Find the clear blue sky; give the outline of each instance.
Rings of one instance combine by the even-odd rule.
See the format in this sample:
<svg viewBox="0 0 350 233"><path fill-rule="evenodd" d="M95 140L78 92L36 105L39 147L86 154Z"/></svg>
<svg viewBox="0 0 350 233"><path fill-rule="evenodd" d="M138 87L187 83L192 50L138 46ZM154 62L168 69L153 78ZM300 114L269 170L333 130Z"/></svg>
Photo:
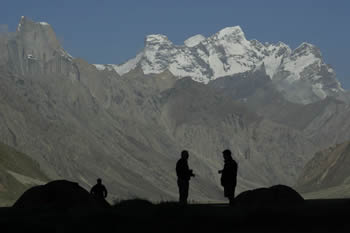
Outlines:
<svg viewBox="0 0 350 233"><path fill-rule="evenodd" d="M294 48L304 41L314 44L320 48L326 62L332 65L336 70L338 79L342 82L344 87L350 89L350 32L349 28L350 18L350 0L344 0L241 0L197 0L138 0L119 1L95 0L2 0L0 12L0 23L3 29L6 24L10 31L14 31L22 14L36 21L45 21L51 24L66 50L74 56L83 58L92 63L121 63L134 56L143 48L144 38L147 34L161 33L167 35L170 40L177 44L182 44L185 39L195 34L211 35L225 27L230 26L240 25L245 33L248 39L256 39L262 42L275 42L282 41Z"/></svg>

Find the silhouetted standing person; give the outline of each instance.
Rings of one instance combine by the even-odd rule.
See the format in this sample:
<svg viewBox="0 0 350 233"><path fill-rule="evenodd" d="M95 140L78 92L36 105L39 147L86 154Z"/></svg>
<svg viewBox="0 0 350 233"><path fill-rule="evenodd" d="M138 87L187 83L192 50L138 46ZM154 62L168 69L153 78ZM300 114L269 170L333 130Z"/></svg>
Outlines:
<svg viewBox="0 0 350 233"><path fill-rule="evenodd" d="M187 201L189 189L189 182L190 178L195 176L192 171L193 170L189 169L188 162L189 155L188 151L185 150L181 152L181 159L179 159L176 165L176 173L178 178L177 181L178 186L179 190L179 200L180 204L185 205L187 204Z"/></svg>
<svg viewBox="0 0 350 233"><path fill-rule="evenodd" d="M99 177L99 179L97 179L97 184L92 187L91 192L90 190L91 195L95 197L95 199L100 200L104 200L107 196L107 190L103 184L102 185L102 181Z"/></svg>
<svg viewBox="0 0 350 233"><path fill-rule="evenodd" d="M224 167L222 170L218 170L221 175L221 184L224 188L224 196L228 198L231 206L234 205L235 190L237 182L237 174L238 166L235 160L233 160L230 150L225 150L221 153L223 153L224 161Z"/></svg>

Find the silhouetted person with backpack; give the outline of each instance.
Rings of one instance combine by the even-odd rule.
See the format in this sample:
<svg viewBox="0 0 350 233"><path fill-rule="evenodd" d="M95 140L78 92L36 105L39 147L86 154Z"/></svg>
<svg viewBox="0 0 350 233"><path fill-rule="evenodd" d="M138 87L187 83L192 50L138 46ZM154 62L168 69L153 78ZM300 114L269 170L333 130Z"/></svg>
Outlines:
<svg viewBox="0 0 350 233"><path fill-rule="evenodd" d="M221 170L219 170L219 174L223 174L221 176L221 184L224 188L224 196L228 198L229 200L230 205L233 206L234 204L235 190L237 182L237 174L238 166L235 160L233 160L230 150L225 150L221 153L223 153L224 161L224 168Z"/></svg>
<svg viewBox="0 0 350 233"><path fill-rule="evenodd" d="M189 182L190 178L195 176L192 170L190 168L189 170L188 161L189 155L188 151L185 150L181 152L181 159L179 159L176 165L176 173L178 178L177 181L178 186L179 190L179 203L186 206L187 202L188 195L189 189Z"/></svg>
<svg viewBox="0 0 350 233"><path fill-rule="evenodd" d="M100 200L104 200L107 196L107 190L103 184L102 185L102 181L99 177L99 179L97 179L97 184L93 186L90 192L90 193L95 199Z"/></svg>

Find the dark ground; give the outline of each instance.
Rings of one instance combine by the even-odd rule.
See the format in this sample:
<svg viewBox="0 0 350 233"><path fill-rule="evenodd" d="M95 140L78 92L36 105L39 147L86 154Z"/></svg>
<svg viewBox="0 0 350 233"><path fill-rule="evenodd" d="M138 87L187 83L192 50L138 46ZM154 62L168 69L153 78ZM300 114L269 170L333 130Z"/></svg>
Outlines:
<svg viewBox="0 0 350 233"><path fill-rule="evenodd" d="M9 208L0 208L0 232L124 232L220 232L286 232L350 232L350 199L307 200L302 204L278 206L242 206L230 207L224 204L191 204L184 208L174 203L165 203L154 205L145 201L132 201L121 203L111 208L95 210L79 209L64 211L40 211Z"/></svg>

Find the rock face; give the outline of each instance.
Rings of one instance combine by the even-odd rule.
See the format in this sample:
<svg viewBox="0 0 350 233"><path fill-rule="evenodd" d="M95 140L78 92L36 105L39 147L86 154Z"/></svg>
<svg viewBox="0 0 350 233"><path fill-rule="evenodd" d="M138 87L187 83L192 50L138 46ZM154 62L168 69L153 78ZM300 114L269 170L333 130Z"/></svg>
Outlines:
<svg viewBox="0 0 350 233"><path fill-rule="evenodd" d="M342 96L344 91L337 80L333 69L328 65L324 63L320 50L312 44L304 43L294 50L282 42L275 44L263 44L255 40L250 41L246 39L243 30L238 26L221 29L218 33L206 38L201 35L193 36L185 41L183 45L175 45L164 35L150 35L146 37L144 50L134 58L121 65L95 65L98 69L102 70L106 69L113 70L122 75L139 66L145 74L157 74L168 70L175 76L179 78L190 77L197 82L208 83L219 78L255 70L262 66L265 67L267 76L271 79L275 87L290 101L305 104L314 102L325 98L328 96Z"/></svg>
<svg viewBox="0 0 350 233"><path fill-rule="evenodd" d="M243 105L233 101L219 90L211 88L205 85L194 82L190 79L182 79L175 84L174 88L164 92L166 99L161 101L166 103L162 116L169 121L165 124L173 130L172 134L176 141L186 148L190 148L195 151L200 155L205 155L206 161L210 165L213 178L222 165L220 160L222 148L231 148L235 158L239 164L239 173L242 177L239 184L248 188L251 178L260 185L263 184L268 185L272 183L279 182L293 184L295 176L309 157L299 149L313 150L313 145L299 132L267 120L250 111ZM260 169L258 168L260 163L272 165Z"/></svg>
<svg viewBox="0 0 350 233"><path fill-rule="evenodd" d="M67 210L77 208L81 209L98 208L104 207L108 206L108 202L103 205L96 201L86 190L81 187L76 183L63 180L58 180L45 184L47 185L36 186L26 191L15 203L12 207L19 208L30 209L53 210Z"/></svg>
<svg viewBox="0 0 350 233"><path fill-rule="evenodd" d="M303 198L300 194L290 187L282 185L277 185L269 188L261 188L247 191L243 192L236 197L235 202L239 205L249 205L253 206L266 205L281 205L285 204L292 205L304 202Z"/></svg>
<svg viewBox="0 0 350 233"><path fill-rule="evenodd" d="M333 146L327 149L317 152L313 158L313 159L308 162L303 172L299 178L297 184L296 188L302 192L315 192L337 187L344 186L344 189L349 184L350 170L350 162L349 158L350 154L350 143L348 140L347 142Z"/></svg>
<svg viewBox="0 0 350 233"><path fill-rule="evenodd" d="M23 75L35 75L42 74L44 75L52 73L59 73L73 79L78 79L78 72L71 62L72 58L61 46L53 30L50 25L44 22L39 22L37 23L27 18L22 16L16 32L4 41L2 41L3 47L7 46L8 50L1 56L3 56L1 60L6 63L0 64L4 66L8 66L10 70Z"/></svg>
<svg viewBox="0 0 350 233"><path fill-rule="evenodd" d="M269 78L264 67L261 67L260 69L253 71L217 79L209 83L208 85L220 90L224 94L231 97L235 100L242 103L249 109L270 120L302 132L313 144L318 145L323 149L334 144L342 143L350 138L349 124L348 117L350 113L349 102L345 99L337 99L333 97L326 97L325 99L309 104L300 104L291 102L284 98L281 92L276 89L273 83Z"/></svg>
<svg viewBox="0 0 350 233"><path fill-rule="evenodd" d="M48 181L48 178L40 168L39 164L25 154L21 153L10 147L0 142L0 206L12 205L17 198L26 190L31 187L37 185L42 184Z"/></svg>

